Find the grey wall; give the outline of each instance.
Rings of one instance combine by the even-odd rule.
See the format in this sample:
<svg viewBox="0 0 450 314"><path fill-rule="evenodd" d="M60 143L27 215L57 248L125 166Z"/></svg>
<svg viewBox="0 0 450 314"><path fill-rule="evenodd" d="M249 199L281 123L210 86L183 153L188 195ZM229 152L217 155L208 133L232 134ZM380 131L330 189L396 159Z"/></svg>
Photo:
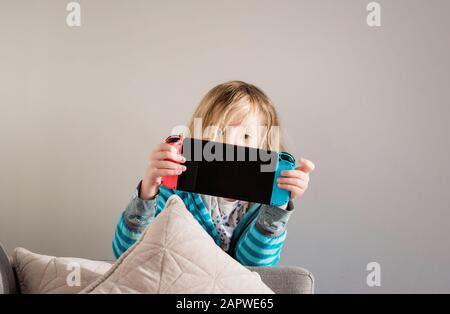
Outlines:
<svg viewBox="0 0 450 314"><path fill-rule="evenodd" d="M19 245L44 254L104 259L112 258L111 240L116 222L145 168L147 155L156 143L162 140L174 125L185 124L202 96L214 85L230 79L246 80L263 88L278 105L290 150L298 156L304 156L317 163L308 192L297 202L281 264L304 266L315 274L318 292L450 292L449 143L450 65L448 1L379 1L382 7L382 27L373 29L366 25L366 1L268 1L264 0L226 1L79 1L82 9L82 26L76 29L67 27L65 6L69 1L34 1L0 0L0 239L10 250ZM367 288L365 267L371 260L381 263L382 287Z"/></svg>

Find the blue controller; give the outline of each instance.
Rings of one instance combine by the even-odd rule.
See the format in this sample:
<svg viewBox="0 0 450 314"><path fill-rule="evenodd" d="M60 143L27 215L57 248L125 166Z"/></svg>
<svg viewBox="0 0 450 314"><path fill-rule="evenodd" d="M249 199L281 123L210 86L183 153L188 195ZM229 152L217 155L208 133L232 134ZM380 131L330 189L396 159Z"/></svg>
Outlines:
<svg viewBox="0 0 450 314"><path fill-rule="evenodd" d="M275 172L272 193L270 203L272 206L276 206L278 207L284 205L288 203L290 199L290 192L285 189L279 188L277 184L277 180L281 175L282 170L295 170L295 158L291 154L284 152L278 152L277 166Z"/></svg>

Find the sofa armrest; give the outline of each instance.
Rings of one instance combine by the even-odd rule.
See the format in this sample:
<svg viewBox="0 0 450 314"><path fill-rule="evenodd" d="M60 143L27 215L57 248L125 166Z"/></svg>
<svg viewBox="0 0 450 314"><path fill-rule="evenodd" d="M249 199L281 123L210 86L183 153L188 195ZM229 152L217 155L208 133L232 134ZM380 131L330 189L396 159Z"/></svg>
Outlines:
<svg viewBox="0 0 450 314"><path fill-rule="evenodd" d="M272 266L266 267L246 266L249 270L257 272L265 284L271 288L276 294L310 294L314 293L314 278L311 272L303 268L295 266Z"/></svg>
<svg viewBox="0 0 450 314"><path fill-rule="evenodd" d="M17 288L16 281L13 269L8 254L0 242L0 294L14 294L18 293Z"/></svg>

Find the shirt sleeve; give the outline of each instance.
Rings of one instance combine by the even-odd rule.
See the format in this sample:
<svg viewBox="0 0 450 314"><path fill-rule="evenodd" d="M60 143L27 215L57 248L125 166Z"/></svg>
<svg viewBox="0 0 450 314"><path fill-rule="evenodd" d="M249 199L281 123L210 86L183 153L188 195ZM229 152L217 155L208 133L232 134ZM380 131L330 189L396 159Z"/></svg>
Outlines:
<svg viewBox="0 0 450 314"><path fill-rule="evenodd" d="M241 236L236 245L235 258L242 264L246 266L275 266L280 261L282 248L287 235L287 223L293 211L293 206L291 202L286 209L267 205L262 205L257 217L248 226Z"/></svg>
<svg viewBox="0 0 450 314"><path fill-rule="evenodd" d="M293 211L293 204L290 200L286 209L284 209L279 207L267 205L262 204L255 226L261 233L267 235L271 237L276 237L282 234L286 230L289 219Z"/></svg>
<svg viewBox="0 0 450 314"><path fill-rule="evenodd" d="M159 195L155 196L155 198L148 200L144 200L140 198L140 190L142 181L140 181L131 198L131 199L125 209L120 216L119 220L116 227L112 243L113 252L115 257L118 258L139 239L142 233L155 217L156 216L157 204Z"/></svg>

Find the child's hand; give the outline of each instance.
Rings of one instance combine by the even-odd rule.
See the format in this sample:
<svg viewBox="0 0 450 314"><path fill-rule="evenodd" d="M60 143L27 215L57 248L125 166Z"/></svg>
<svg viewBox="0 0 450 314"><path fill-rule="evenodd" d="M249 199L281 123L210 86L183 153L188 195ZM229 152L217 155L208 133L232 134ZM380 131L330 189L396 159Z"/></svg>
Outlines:
<svg viewBox="0 0 450 314"><path fill-rule="evenodd" d="M157 193L163 176L179 175L186 170L186 166L177 163L184 163L185 159L182 155L178 154L175 148L165 142L158 145L153 151L148 158L148 162L145 174L142 181L141 190L141 199L152 199ZM169 160L171 160L177 161L175 162Z"/></svg>
<svg viewBox="0 0 450 314"><path fill-rule="evenodd" d="M300 158L301 166L295 168L295 170L285 170L281 172L281 177L278 178L278 186L291 192L291 200L292 200L304 194L304 193L308 187L308 185L310 178L309 176L310 172L314 170L315 166L312 162L304 158Z"/></svg>

